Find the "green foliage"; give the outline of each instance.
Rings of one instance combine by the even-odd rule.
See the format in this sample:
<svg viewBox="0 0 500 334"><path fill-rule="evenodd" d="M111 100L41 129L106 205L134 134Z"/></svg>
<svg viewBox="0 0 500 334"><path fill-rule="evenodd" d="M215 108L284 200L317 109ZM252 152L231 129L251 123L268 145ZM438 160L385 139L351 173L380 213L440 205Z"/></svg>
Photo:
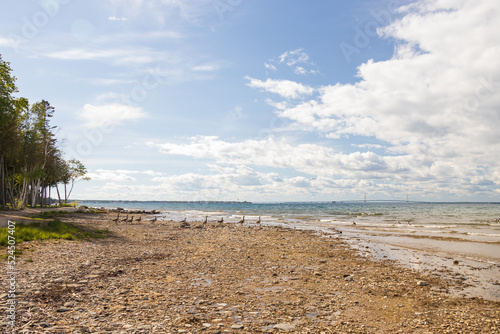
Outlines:
<svg viewBox="0 0 500 334"><path fill-rule="evenodd" d="M26 98L13 96L18 90L15 84L16 79L11 73L10 63L3 61L0 54L0 182L2 186L0 192L0 207L4 209L11 207L15 209L21 209L28 206L46 205L47 190L60 184L64 184L64 202L67 202L75 183L80 180L88 180L86 168L80 161L73 159L67 161L62 158L63 154L59 148L55 133L55 127L50 122L55 112L55 108L45 99L32 104ZM65 192L69 183L69 192ZM57 187L57 193L60 198L59 190Z"/></svg>
<svg viewBox="0 0 500 334"><path fill-rule="evenodd" d="M72 214L72 212L56 210L52 211L46 211L42 212L36 216L31 217L33 218L48 219L60 217L66 217L71 214Z"/></svg>
<svg viewBox="0 0 500 334"><path fill-rule="evenodd" d="M28 225L17 225L14 234L17 244L26 241L52 239L64 239L68 240L83 239L102 238L109 234L109 230L87 230L73 224L59 221L58 219L46 222L35 222ZM0 246L8 246L8 238L9 232L8 228L0 228Z"/></svg>

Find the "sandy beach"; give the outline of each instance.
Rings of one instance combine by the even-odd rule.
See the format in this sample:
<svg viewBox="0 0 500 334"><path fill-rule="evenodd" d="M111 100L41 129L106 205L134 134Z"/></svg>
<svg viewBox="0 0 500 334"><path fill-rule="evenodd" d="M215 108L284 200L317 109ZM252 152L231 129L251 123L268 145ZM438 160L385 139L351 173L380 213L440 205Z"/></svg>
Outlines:
<svg viewBox="0 0 500 334"><path fill-rule="evenodd" d="M453 280L399 266L395 262L382 259L375 262L336 236L317 232L255 225L219 224L212 219L206 225L201 222L151 221L151 216L141 215L141 222L113 223L116 213L101 214L75 214L63 219L83 226L110 230L110 237L89 241L39 241L22 243L23 253L17 262L16 323L18 333L245 333L276 332L311 333L500 333L500 303L476 298L463 298L449 293L467 285L459 279ZM0 297L5 314L7 294L2 291ZM5 316L0 321L3 331L9 328Z"/></svg>

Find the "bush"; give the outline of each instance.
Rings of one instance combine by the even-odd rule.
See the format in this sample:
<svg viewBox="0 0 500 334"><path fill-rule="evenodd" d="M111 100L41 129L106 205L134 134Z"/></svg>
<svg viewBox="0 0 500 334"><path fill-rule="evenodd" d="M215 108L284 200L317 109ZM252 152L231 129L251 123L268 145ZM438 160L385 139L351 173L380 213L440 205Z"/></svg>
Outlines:
<svg viewBox="0 0 500 334"><path fill-rule="evenodd" d="M107 230L84 230L72 224L59 221L60 220L51 220L53 221L39 223L39 222L32 223L28 225L17 225L14 231L14 235L17 243L20 243L24 241L51 239L61 239L72 240L76 239L99 238L105 237L110 232ZM8 228L0 228L0 246L8 246L8 238L9 232Z"/></svg>

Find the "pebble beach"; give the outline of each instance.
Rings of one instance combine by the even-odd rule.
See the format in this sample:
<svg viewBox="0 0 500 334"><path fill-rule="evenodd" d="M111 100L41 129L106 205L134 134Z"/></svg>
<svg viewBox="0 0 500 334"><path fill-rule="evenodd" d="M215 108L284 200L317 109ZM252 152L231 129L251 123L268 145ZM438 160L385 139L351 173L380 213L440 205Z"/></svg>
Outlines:
<svg viewBox="0 0 500 334"><path fill-rule="evenodd" d="M83 213L61 218L84 227L110 230L107 238L82 241L55 240L25 242L19 245L24 254L17 260L16 333L276 333L280 332L303 333L500 333L500 302L478 298L459 297L449 292L459 290L463 283L397 265L394 261L368 258L343 240L331 234L272 226L194 221L153 221L151 215L137 213L133 222L115 222L116 213ZM4 331L10 328L5 316L0 322ZM5 301L8 294L1 292L0 299ZM8 307L2 302L3 314Z"/></svg>

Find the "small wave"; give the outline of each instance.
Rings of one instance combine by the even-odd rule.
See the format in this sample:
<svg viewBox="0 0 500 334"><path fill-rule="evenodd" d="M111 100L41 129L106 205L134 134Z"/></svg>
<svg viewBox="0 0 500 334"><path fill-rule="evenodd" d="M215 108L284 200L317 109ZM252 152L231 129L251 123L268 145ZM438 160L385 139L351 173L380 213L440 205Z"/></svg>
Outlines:
<svg viewBox="0 0 500 334"><path fill-rule="evenodd" d="M500 234L496 234L482 233L473 232L469 232L465 234L473 236L478 236L493 237L500 238Z"/></svg>

